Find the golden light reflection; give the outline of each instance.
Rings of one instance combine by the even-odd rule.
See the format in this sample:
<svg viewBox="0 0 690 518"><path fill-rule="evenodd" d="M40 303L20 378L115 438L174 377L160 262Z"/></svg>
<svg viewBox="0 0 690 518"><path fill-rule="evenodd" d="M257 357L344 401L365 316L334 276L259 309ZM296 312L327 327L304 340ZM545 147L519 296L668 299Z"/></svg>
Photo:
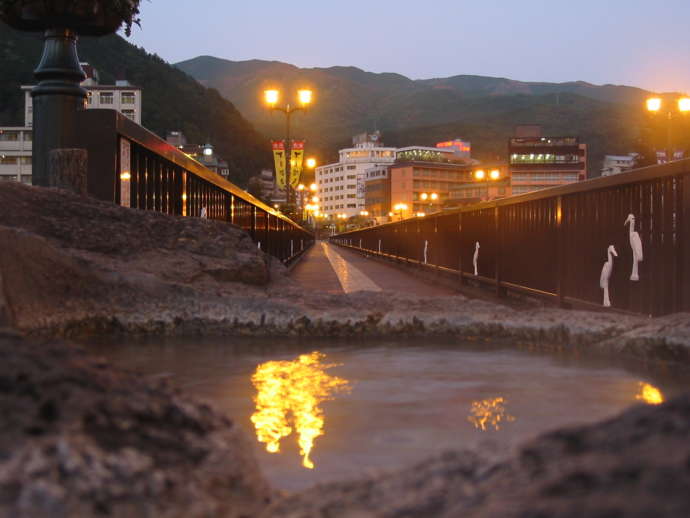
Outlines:
<svg viewBox="0 0 690 518"><path fill-rule="evenodd" d="M324 416L320 404L324 401L331 399L336 392L350 391L348 380L327 374L326 370L337 365L323 363L325 355L318 352L307 354L301 355L294 361L271 361L259 365L252 377L252 381L257 391L255 398L256 410L251 417L259 441L266 444L267 451L273 453L279 452L282 438L289 436L294 429L298 436L302 464L305 468L314 469L314 464L309 457L316 438L324 434Z"/></svg>
<svg viewBox="0 0 690 518"><path fill-rule="evenodd" d="M663 395L659 389L648 383L642 382L638 382L639 390L636 399L644 402L651 405L657 405L663 403L664 399Z"/></svg>
<svg viewBox="0 0 690 518"><path fill-rule="evenodd" d="M506 409L507 400L501 397L487 399L472 402L468 419L476 428L485 431L493 429L497 431L501 429L502 423L515 421L517 419L508 413Z"/></svg>

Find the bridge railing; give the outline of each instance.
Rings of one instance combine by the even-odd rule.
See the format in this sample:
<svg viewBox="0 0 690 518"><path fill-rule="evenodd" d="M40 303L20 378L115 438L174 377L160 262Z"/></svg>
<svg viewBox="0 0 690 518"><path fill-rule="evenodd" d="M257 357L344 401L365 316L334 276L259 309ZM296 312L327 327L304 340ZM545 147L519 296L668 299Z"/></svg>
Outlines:
<svg viewBox="0 0 690 518"><path fill-rule="evenodd" d="M88 192L96 197L125 206L179 216L206 217L235 224L247 231L262 250L288 264L306 250L313 242L313 234L285 216L203 166L176 148L114 110L87 110L79 114L81 132L78 145L88 150Z"/></svg>
<svg viewBox="0 0 690 518"><path fill-rule="evenodd" d="M473 280L494 287L500 296L511 290L550 298L564 306L574 305L595 308L604 306L604 286L608 287L611 307L627 312L654 315L662 315L680 311L690 311L690 159L663 165L644 168L626 173L548 189L431 215L343 233L330 238L334 243L443 272L463 283ZM634 254L635 237L626 221L631 213L634 218L634 231L639 237L643 255ZM608 250L612 244L618 255L609 257ZM607 275L605 264L612 261L611 273ZM634 262L637 266L639 280L634 280Z"/></svg>

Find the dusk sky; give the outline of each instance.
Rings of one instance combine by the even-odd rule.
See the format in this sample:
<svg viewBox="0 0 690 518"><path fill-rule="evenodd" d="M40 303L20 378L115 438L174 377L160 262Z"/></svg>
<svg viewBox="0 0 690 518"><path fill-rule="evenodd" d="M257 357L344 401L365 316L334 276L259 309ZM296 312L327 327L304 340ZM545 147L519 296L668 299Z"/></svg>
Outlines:
<svg viewBox="0 0 690 518"><path fill-rule="evenodd" d="M231 60L263 59L285 61L302 67L355 66L371 72L398 72L414 79L467 74L507 77L516 80L557 82L579 80L600 84L607 83L634 85L657 91L672 90L690 92L690 0L665 0L654 2L638 0L588 0L561 2L542 0L500 0L362 1L277 1L243 2L227 0L144 0L142 11L142 30L135 29L131 41L173 63L201 55L211 55Z"/></svg>

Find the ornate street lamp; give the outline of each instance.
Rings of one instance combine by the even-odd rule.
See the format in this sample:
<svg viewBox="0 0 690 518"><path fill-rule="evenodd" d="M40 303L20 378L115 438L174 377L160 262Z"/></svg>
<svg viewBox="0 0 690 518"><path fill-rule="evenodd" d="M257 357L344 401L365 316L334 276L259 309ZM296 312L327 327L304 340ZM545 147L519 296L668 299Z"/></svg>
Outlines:
<svg viewBox="0 0 690 518"><path fill-rule="evenodd" d="M286 117L286 141L285 154L288 159L286 161L286 174L287 178L286 185L286 203L289 205L291 201L291 194L292 188L290 185L290 177L292 166L290 158L291 154L290 128L291 118L292 114L299 111L306 111L313 101L313 92L309 89L301 89L297 91L298 106L292 106L289 102L284 106L278 106L281 95L279 90L275 89L268 89L264 91L264 100L269 109L284 113Z"/></svg>
<svg viewBox="0 0 690 518"><path fill-rule="evenodd" d="M116 1L106 0L45 1L40 0L2 0L0 4L0 19L17 30L44 33L44 45L42 57L34 74L39 83L31 91L33 102L33 151L32 184L46 186L51 185L48 170L48 153L54 149L76 147L78 140L77 111L85 109L87 94L80 84L86 77L79 63L76 45L78 35L91 36L101 36L113 33L124 23L127 36L133 23L138 24L139 0Z"/></svg>

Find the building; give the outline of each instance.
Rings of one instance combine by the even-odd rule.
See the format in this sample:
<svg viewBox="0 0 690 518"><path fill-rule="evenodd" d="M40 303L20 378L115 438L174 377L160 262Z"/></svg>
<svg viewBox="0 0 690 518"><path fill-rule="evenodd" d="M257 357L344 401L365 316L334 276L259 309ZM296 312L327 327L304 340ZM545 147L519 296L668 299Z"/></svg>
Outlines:
<svg viewBox="0 0 690 518"><path fill-rule="evenodd" d="M357 215L365 209L365 184L367 171L375 167L394 163L396 149L382 145L380 132L370 134L364 133L353 137L353 147L339 150L339 162L317 167L315 173L315 179L318 189L321 211L327 215L345 214L349 217Z"/></svg>
<svg viewBox="0 0 690 518"><path fill-rule="evenodd" d="M627 155L606 155L604 159L603 166L601 173L601 176L608 176L622 173L635 168L639 155L636 153L630 153Z"/></svg>
<svg viewBox="0 0 690 518"><path fill-rule="evenodd" d="M581 181L587 179L587 151L586 144L580 143L578 137L572 136L541 136L541 131L538 126L526 126L517 128L516 136L510 139L508 147L509 157L509 170L512 194L516 195L541 189Z"/></svg>
<svg viewBox="0 0 690 518"><path fill-rule="evenodd" d="M455 187L450 191L448 199L444 205L446 208L455 207L492 200L512 195L511 182L508 165L504 163L502 164L482 164L474 167L471 181Z"/></svg>
<svg viewBox="0 0 690 518"><path fill-rule="evenodd" d="M229 172L229 167L228 163L215 153L213 146L209 143L202 145L188 144L186 137L181 131L170 131L166 137L166 142L178 148L189 157L197 161L203 165L208 169L212 171L228 180Z"/></svg>
<svg viewBox="0 0 690 518"><path fill-rule="evenodd" d="M25 125L20 127L0 127L0 180L12 180L31 183L32 165L32 144L33 102L30 94L33 87L25 85L20 87L24 91L25 103ZM80 85L87 90L87 109L115 109L135 122L141 125L142 101L142 88L134 86L124 79L117 80L115 85L100 85L97 71L87 63L81 63L87 77Z"/></svg>
<svg viewBox="0 0 690 518"><path fill-rule="evenodd" d="M140 125L142 120L142 89L131 84L125 79L117 79L115 85L101 85L99 81L99 73L87 63L80 63L87 76L81 85L87 92L86 109L113 109L121 113ZM25 92L25 126L31 127L33 122L33 103L30 93L34 86L25 85L20 88Z"/></svg>
<svg viewBox="0 0 690 518"><path fill-rule="evenodd" d="M0 127L0 181L19 181L29 184L31 183L32 165L32 132L30 127Z"/></svg>

